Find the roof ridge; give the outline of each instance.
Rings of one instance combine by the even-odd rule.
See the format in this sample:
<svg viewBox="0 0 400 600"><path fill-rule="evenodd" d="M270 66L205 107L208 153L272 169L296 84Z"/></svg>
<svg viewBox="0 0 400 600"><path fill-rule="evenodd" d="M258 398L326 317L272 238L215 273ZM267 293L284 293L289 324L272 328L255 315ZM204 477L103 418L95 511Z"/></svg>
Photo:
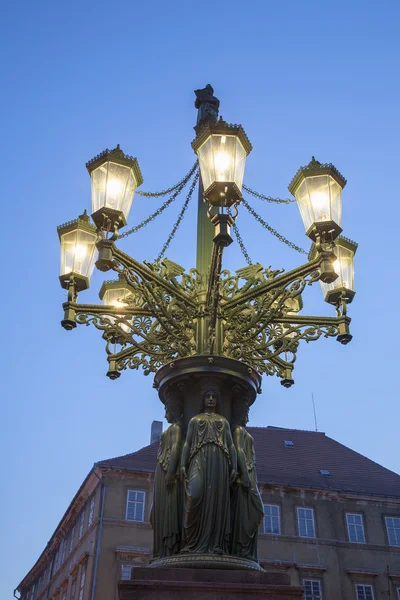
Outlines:
<svg viewBox="0 0 400 600"><path fill-rule="evenodd" d="M304 432L309 433L326 435L325 432L310 430L303 429L287 428L269 425L265 427L261 426L250 426L247 428L252 429L257 429L274 430L279 431Z"/></svg>
<svg viewBox="0 0 400 600"><path fill-rule="evenodd" d="M96 462L95 465L100 465L114 460L123 458L132 457L136 455L139 455L146 450L160 441L158 440L150 444L149 444L143 447L138 450L122 455L115 456L107 459L103 459Z"/></svg>

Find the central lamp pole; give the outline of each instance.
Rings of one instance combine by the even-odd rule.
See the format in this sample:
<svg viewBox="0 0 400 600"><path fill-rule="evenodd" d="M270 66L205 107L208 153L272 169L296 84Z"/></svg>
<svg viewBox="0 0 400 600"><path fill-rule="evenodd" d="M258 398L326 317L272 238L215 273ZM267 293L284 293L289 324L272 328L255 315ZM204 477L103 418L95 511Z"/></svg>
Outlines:
<svg viewBox="0 0 400 600"><path fill-rule="evenodd" d="M204 294L204 302L207 289L207 282L213 246L213 240L215 233L214 227L208 216L208 207L206 202L204 202L204 188L201 173L200 173L198 192L197 244L196 269L200 273L203 284ZM214 95L214 90L209 83L204 89L195 90L196 97L195 106L198 110L197 122L194 128L197 135L206 124L213 124L217 122L220 102Z"/></svg>

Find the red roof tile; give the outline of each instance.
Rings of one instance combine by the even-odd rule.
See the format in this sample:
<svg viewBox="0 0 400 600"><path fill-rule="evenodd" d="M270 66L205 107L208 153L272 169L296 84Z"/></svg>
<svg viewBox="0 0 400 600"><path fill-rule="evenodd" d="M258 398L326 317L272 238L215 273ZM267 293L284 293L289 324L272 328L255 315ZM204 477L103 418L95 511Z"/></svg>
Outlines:
<svg viewBox="0 0 400 600"><path fill-rule="evenodd" d="M257 462L258 479L260 483L284 485L317 489L342 491L360 494L400 497L400 476L330 438L323 433L271 427L249 427L248 430L254 438ZM133 453L98 462L97 465L117 469L153 472L155 469L158 441ZM293 441L293 447L285 447L284 440ZM321 475L320 470L328 470L331 475Z"/></svg>

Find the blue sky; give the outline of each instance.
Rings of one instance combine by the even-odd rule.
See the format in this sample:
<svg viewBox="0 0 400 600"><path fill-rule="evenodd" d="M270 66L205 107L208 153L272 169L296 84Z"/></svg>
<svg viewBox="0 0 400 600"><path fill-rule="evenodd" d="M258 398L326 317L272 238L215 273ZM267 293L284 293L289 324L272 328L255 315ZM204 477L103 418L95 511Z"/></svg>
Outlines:
<svg viewBox="0 0 400 600"><path fill-rule="evenodd" d="M323 162L333 162L349 181L343 196L343 233L360 243L356 258L356 297L351 307L353 343L343 348L333 338L301 347L295 369L295 386L285 391L277 378L264 379L263 392L252 409L250 425L314 429L311 394L315 393L319 430L393 470L400 472L399 437L398 345L397 340L399 281L398 231L399 95L399 2L371 3L352 1L212 1L84 2L22 2L6 5L1 22L2 67L1 128L3 197L2 274L3 278L2 427L2 491L0 502L3 574L0 583L0 597L6 599L38 557L85 475L97 460L134 451L149 442L151 420L163 418L162 406L152 388L152 378L131 370L114 382L107 379L104 349L99 331L81 326L69 334L60 327L65 292L59 287L59 248L56 226L90 208L90 182L84 163L105 148L120 143L123 150L138 157L145 181L142 189L156 191L176 183L195 162L190 143L196 118L193 90L211 83L221 101L220 113L228 121L243 124L255 148L247 161L245 180L250 187L270 195L287 196L287 185L298 168L314 155ZM242 210L238 223L252 260L288 269L301 263L303 258L272 237ZM155 224L121 242L121 248L139 259L153 259L166 239L185 196L181 197ZM308 247L297 206L273 206L254 199L253 206L273 226L295 243ZM195 265L195 201L167 254L188 268ZM304 295L304 314L333 314L317 284ZM160 200L135 197L129 224L136 224L157 207ZM225 265L233 271L245 264L236 244L227 249ZM94 302L104 276L97 271L81 302Z"/></svg>

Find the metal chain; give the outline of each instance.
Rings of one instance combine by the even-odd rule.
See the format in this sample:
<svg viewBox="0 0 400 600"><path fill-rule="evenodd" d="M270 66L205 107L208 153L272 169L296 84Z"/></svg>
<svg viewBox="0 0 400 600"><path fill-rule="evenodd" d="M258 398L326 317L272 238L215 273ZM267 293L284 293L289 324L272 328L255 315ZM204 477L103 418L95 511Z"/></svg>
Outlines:
<svg viewBox="0 0 400 600"><path fill-rule="evenodd" d="M247 186L243 184L242 186L244 190L255 197L268 202L273 203L286 204L290 204L296 202L296 199L287 199L275 198L261 194L253 190Z"/></svg>
<svg viewBox="0 0 400 600"><path fill-rule="evenodd" d="M238 243L242 253L248 265L252 265L252 262L250 257L245 246L242 238L236 223L235 221L232 226ZM228 207L227 211L231 216L231 209L229 208Z"/></svg>
<svg viewBox="0 0 400 600"><path fill-rule="evenodd" d="M176 221L171 232L157 257L155 262L159 262L161 260L169 246L177 231L187 209L195 188L197 183L199 179L200 174L199 170L198 170L190 186L188 194Z"/></svg>
<svg viewBox="0 0 400 600"><path fill-rule="evenodd" d="M187 175L178 183L172 187L167 189L160 192L148 192L137 190L136 193L143 197L158 197L165 196L170 193L176 190L185 186L191 178L196 170L198 166L198 161L196 161L191 169Z"/></svg>
<svg viewBox="0 0 400 600"><path fill-rule="evenodd" d="M271 233L275 236L281 241L287 245L291 248L302 254L308 255L308 252L288 240L280 234L259 216L244 198L242 198L241 202L258 222Z"/></svg>
<svg viewBox="0 0 400 600"><path fill-rule="evenodd" d="M153 213L139 224L135 226L129 230L119 235L119 239L124 238L138 231L147 225L163 212L176 198L181 192L187 184L190 178L188 180L185 178L180 182L179 186L168 200L167 200ZM191 176L193 173L191 169Z"/></svg>

